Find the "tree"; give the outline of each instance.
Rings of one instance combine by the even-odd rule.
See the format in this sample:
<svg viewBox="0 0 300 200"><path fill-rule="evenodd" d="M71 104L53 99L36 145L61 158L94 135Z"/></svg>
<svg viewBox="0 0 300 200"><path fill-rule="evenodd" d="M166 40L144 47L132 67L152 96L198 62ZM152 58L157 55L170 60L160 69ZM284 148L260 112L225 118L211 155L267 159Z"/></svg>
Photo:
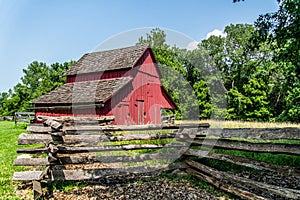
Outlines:
<svg viewBox="0 0 300 200"><path fill-rule="evenodd" d="M150 33L146 33L146 37L145 39L142 35L138 40L138 43L141 44L149 44L152 48L156 48L165 49L169 48L169 45L166 44L166 35L164 31L158 28L155 28L151 30Z"/></svg>
<svg viewBox="0 0 300 200"><path fill-rule="evenodd" d="M272 53L267 45L261 46L261 48L254 50L250 47L252 36L255 30L253 26L248 24L232 24L225 27L226 37L216 36L212 36L205 40L201 41L200 46L206 49L221 73L224 84L228 92L227 95L227 110L228 108L227 118L231 119L254 120L259 120L264 121L269 120L272 115L270 105L268 101L270 76L266 74L264 70L270 69L271 57Z"/></svg>
<svg viewBox="0 0 300 200"><path fill-rule="evenodd" d="M250 121L269 121L272 115L269 109L269 102L268 102L266 86L262 79L252 78L248 83L243 85L243 90L239 91L235 88L230 90L227 95L229 99L228 117L232 119L236 119Z"/></svg>
<svg viewBox="0 0 300 200"><path fill-rule="evenodd" d="M300 122L300 84L298 81L298 85L297 85L290 91L288 91L288 95L286 101L286 110L281 114L282 120L286 121L299 122Z"/></svg>
<svg viewBox="0 0 300 200"><path fill-rule="evenodd" d="M281 96L282 111L279 118L282 120L299 121L300 103L297 98L294 98L298 92L300 77L300 31L299 27L300 21L300 1L296 0L278 0L279 8L277 12L260 15L255 24L256 30L253 37L253 41L258 49L262 44L266 43L270 44L274 53L273 59L282 69L283 80L280 84Z"/></svg>
<svg viewBox="0 0 300 200"><path fill-rule="evenodd" d="M2 93L0 99L0 115L13 115L17 111L25 111L29 107L31 107L30 102L34 99L44 94L65 83L66 78L62 76L74 63L73 61L62 63L64 64L54 63L50 67L46 65L46 63L34 61L35 62L30 63L27 68L23 69L24 74L21 78L21 82L15 85L14 88L7 93Z"/></svg>
<svg viewBox="0 0 300 200"><path fill-rule="evenodd" d="M254 26L247 24L238 24L234 25L232 24L225 27L224 31L227 37L216 36L212 36L205 40L201 41L200 46L207 50L209 54L213 59L216 65L222 74L225 87L228 91L231 88L237 87L240 90L245 82L249 81L249 76L252 72L253 68L251 67L246 68L246 63L252 60L257 56L256 52L252 52L248 45L250 39L254 30Z"/></svg>
<svg viewBox="0 0 300 200"><path fill-rule="evenodd" d="M267 42L272 43L274 50L276 50L276 55L274 58L279 61L291 62L294 66L295 73L297 78L299 79L300 73L300 58L299 54L300 44L300 31L299 27L300 21L300 2L297 0L278 0L279 6L279 10L274 13L268 13L260 16L255 23L257 30L255 39L258 45L262 42L269 41Z"/></svg>
<svg viewBox="0 0 300 200"><path fill-rule="evenodd" d="M5 115L7 111L7 109L5 105L6 100L10 97L11 90L8 91L10 92L6 92L0 93L0 113L1 115Z"/></svg>
<svg viewBox="0 0 300 200"><path fill-rule="evenodd" d="M211 104L208 90L206 85L193 62L195 55L200 56L199 52L192 52L185 49L180 49L176 46L170 47L166 42L166 35L163 30L156 28L146 34L146 38L140 36L138 43L145 43L150 44L161 69L163 75L162 82L175 102L180 107L176 112L176 119L189 119L208 118L211 113Z"/></svg>
<svg viewBox="0 0 300 200"><path fill-rule="evenodd" d="M212 114L212 106L211 99L208 86L204 80L199 80L201 81L196 82L193 86L194 91L197 98L198 105L199 109L199 117L200 119L204 119L209 118Z"/></svg>

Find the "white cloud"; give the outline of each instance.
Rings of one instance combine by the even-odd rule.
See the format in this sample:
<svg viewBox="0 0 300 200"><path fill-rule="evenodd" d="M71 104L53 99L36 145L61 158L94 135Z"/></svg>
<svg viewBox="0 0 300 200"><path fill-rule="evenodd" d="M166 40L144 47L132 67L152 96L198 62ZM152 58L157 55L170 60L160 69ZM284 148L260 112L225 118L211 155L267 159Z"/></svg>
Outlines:
<svg viewBox="0 0 300 200"><path fill-rule="evenodd" d="M214 30L208 33L207 33L206 38L207 40L210 36L214 36L212 35L217 36L225 37L226 35L226 34L222 32L222 31L218 29L214 29Z"/></svg>
<svg viewBox="0 0 300 200"><path fill-rule="evenodd" d="M193 41L189 43L186 48L188 50L193 50L198 48L198 46L199 42L195 41Z"/></svg>

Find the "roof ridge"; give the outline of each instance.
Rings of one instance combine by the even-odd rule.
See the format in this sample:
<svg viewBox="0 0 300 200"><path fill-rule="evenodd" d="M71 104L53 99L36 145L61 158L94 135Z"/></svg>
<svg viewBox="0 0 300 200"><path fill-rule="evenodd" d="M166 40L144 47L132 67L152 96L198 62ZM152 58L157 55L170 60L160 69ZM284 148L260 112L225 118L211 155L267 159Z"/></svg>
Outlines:
<svg viewBox="0 0 300 200"><path fill-rule="evenodd" d="M86 54L94 54L107 52L119 50L123 50L132 48L137 47L143 47L148 48L151 46L148 44L137 44L135 45L124 47L117 48L104 50L102 51L96 51L85 53Z"/></svg>
<svg viewBox="0 0 300 200"><path fill-rule="evenodd" d="M73 66L72 68L67 71L64 75L66 76L80 74L92 73L96 73L111 70L116 70L128 68L132 68L136 62L143 54L148 48L150 48L149 44L138 44L138 45L121 48L108 50L104 51L93 52L84 54Z"/></svg>

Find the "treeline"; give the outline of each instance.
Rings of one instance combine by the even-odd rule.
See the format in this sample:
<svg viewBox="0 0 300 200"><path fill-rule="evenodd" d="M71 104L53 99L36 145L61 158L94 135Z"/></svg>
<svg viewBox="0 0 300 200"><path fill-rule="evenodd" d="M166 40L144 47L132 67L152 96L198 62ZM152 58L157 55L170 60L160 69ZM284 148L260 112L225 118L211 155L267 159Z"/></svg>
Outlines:
<svg viewBox="0 0 300 200"><path fill-rule="evenodd" d="M21 111L26 111L27 108L31 107L30 101L40 96L49 92L55 88L65 83L66 79L63 75L74 63L74 61L66 62L62 64L58 63L55 63L49 66L46 63L34 61L25 69L23 69L23 75L21 79L20 83L16 84L13 89L11 89L7 92L0 93L0 116L10 116L14 115L14 112Z"/></svg>

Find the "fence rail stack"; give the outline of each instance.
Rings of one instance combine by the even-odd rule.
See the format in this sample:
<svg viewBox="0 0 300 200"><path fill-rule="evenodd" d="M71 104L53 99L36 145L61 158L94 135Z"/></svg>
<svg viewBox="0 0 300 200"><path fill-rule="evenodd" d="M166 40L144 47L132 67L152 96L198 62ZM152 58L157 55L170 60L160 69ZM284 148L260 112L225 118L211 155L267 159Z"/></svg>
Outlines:
<svg viewBox="0 0 300 200"><path fill-rule="evenodd" d="M19 148L16 152L35 155L33 157L21 155L15 160L14 165L23 166L35 166L39 168L34 171L15 172L13 179L23 181L32 181L35 199L43 195L41 182L59 180L95 180L108 177L117 177L128 176L134 172L148 172L159 170L181 169L194 176L225 191L246 199L258 199L279 198L300 199L299 184L284 187L253 179L250 175L246 177L216 169L207 163L207 159L214 161L220 161L226 164L231 164L249 169L253 169L266 175L281 175L293 181L300 182L300 169L296 167L280 166L245 157L228 154L230 150L248 152L291 155L300 156L300 133L299 128L268 129L208 129L210 124L186 125L171 125L167 126L153 125L119 126L112 125L113 117L85 118L60 117L56 118L46 117L38 117L42 124L32 125L27 128L28 133L22 133L18 139L18 145L41 145L37 147ZM130 154L133 150L142 150L153 151L152 153ZM150 141L157 141L169 138L172 143L154 143ZM290 140L296 141L291 145ZM48 155L43 157L36 155Z"/></svg>
<svg viewBox="0 0 300 200"><path fill-rule="evenodd" d="M296 156L300 156L300 128L270 128L266 129L256 128L251 129L209 129L208 133L201 136L197 134L192 144L190 149L184 153L184 161L189 167L186 171L204 181L209 183L227 192L231 193L244 199L300 199L300 167L280 166L265 162L252 158L234 155L234 151L256 153L256 155L268 153L270 157L276 154L280 154ZM218 170L217 167L211 167L207 160L219 161L228 166L236 166L245 170L240 173L236 173L230 170L226 171ZM289 182L282 187L284 181ZM278 179L277 182L271 179Z"/></svg>
<svg viewBox="0 0 300 200"><path fill-rule="evenodd" d="M27 156L21 155L14 161L14 165L19 166L35 166L38 168L34 171L14 172L13 180L26 181L33 181L34 198L36 199L43 195L41 181L69 180L77 181L88 180L94 180L107 177L111 177L128 176L134 172L149 172L182 168L187 166L182 162L170 163L170 159L176 159L172 150L177 150L181 148L185 149L189 146L183 143L165 144L153 144L149 141L164 139L174 139L179 136L182 140L186 134L179 134L179 132L187 128L195 127L195 125L186 125L180 128L174 125L167 126L153 125L119 126L111 125L114 117L84 118L60 117L53 118L41 116L37 119L43 123L37 124L33 124L27 128L27 133L20 134L18 141L18 145L41 145L38 147L30 147L16 149L18 153L35 156ZM114 155L114 152L126 151L127 152L133 150L158 150L151 153L146 153L135 155ZM147 141L142 144L117 144L115 142L126 141L142 141ZM142 165L136 164L154 160L159 164ZM164 153L157 151L164 148L170 153ZM208 128L209 124L201 124L201 128ZM164 129L169 133L159 133ZM156 129L157 133L153 133Z"/></svg>

